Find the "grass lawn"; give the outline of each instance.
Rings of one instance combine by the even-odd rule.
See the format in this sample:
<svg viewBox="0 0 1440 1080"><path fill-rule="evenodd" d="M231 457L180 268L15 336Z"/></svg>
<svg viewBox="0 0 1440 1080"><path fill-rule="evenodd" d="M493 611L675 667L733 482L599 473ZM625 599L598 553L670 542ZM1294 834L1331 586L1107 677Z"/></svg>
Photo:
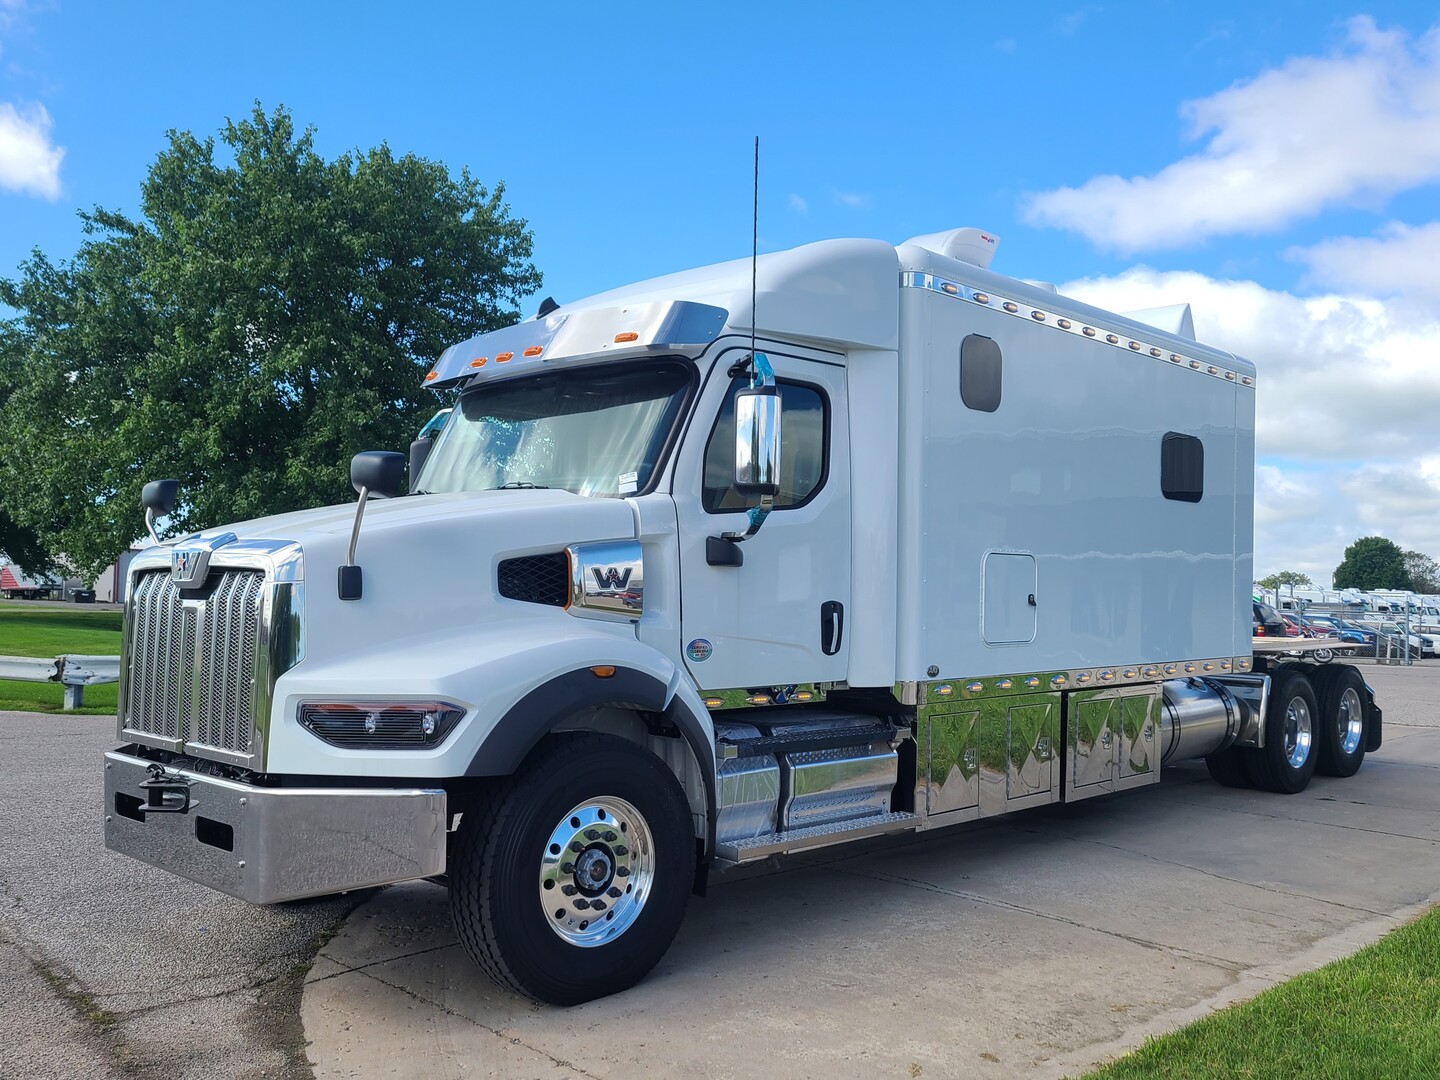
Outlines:
<svg viewBox="0 0 1440 1080"><path fill-rule="evenodd" d="M56 602L54 607L0 602L0 655L17 656L53 657L65 653L100 655L117 655L120 648L122 615L120 611L79 609ZM63 688L60 684L0 680L0 710L62 712ZM114 714L116 707L116 684L85 687L83 714Z"/></svg>
<svg viewBox="0 0 1440 1080"><path fill-rule="evenodd" d="M1427 1080L1440 1077L1440 912L1438 908L1352 956L1268 990L1251 1001L1226 1009L1179 1031L1146 1042L1140 1050L1089 1075L1086 1080L1172 1080L1219 1077L1253 1080L1303 1078L1310 1080Z"/></svg>

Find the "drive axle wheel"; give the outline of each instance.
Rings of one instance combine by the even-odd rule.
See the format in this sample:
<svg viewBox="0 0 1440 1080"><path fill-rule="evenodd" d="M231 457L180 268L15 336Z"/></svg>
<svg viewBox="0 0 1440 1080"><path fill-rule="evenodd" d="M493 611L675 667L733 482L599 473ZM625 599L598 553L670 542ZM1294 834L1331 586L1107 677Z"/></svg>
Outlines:
<svg viewBox="0 0 1440 1080"><path fill-rule="evenodd" d="M1320 672L1316 679L1319 721L1317 770L1323 775L1345 777L1353 776L1363 761L1366 751L1366 726L1363 700L1364 680L1353 667L1340 665Z"/></svg>
<svg viewBox="0 0 1440 1080"><path fill-rule="evenodd" d="M1257 788L1293 795L1305 789L1315 771L1318 754L1315 742L1318 708L1314 691L1304 672L1281 666L1274 675L1265 720L1265 746L1246 755L1251 778Z"/></svg>
<svg viewBox="0 0 1440 1080"><path fill-rule="evenodd" d="M646 975L665 953L681 922L694 874L695 842L689 803L670 769L654 755L621 738L595 733L563 733L544 740L515 775L497 782L463 814L450 879L451 907L459 938L476 963L498 984L540 1001L570 1006L627 989Z"/></svg>

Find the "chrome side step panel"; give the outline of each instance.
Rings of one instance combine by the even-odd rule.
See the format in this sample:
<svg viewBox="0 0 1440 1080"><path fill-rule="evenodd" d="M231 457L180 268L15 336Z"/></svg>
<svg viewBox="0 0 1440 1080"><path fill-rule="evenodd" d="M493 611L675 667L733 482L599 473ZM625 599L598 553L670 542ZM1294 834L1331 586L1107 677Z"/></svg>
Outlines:
<svg viewBox="0 0 1440 1080"><path fill-rule="evenodd" d="M918 829L919 817L910 812L891 812L833 823L808 827L719 843L715 849L718 860L735 865L753 862L775 855L818 848L884 834Z"/></svg>

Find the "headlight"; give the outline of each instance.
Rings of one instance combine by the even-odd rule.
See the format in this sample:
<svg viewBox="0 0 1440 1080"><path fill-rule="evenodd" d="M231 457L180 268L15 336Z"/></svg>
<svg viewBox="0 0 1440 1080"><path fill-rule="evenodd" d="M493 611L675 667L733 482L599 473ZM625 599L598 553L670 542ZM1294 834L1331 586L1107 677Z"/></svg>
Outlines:
<svg viewBox="0 0 1440 1080"><path fill-rule="evenodd" d="M301 726L329 744L350 749L381 750L425 749L441 744L466 711L458 705L435 701L412 701L358 700L354 701L301 702L296 716Z"/></svg>

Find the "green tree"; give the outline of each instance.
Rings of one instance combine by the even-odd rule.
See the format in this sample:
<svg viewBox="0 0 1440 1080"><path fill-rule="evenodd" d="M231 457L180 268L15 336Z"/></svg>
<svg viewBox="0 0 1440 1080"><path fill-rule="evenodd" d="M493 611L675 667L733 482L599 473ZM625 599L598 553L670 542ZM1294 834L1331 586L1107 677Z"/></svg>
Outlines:
<svg viewBox="0 0 1440 1080"><path fill-rule="evenodd" d="M1255 583L1264 589L1272 591L1285 586L1308 586L1312 584L1312 580L1304 573L1286 570L1268 576Z"/></svg>
<svg viewBox="0 0 1440 1080"><path fill-rule="evenodd" d="M1428 595L1440 594L1440 565L1432 557L1416 551L1406 551L1403 556L1410 587L1415 592Z"/></svg>
<svg viewBox="0 0 1440 1080"><path fill-rule="evenodd" d="M1404 590L1410 588L1403 550L1385 537L1373 536L1358 539L1346 548L1343 560L1334 572L1334 585L1336 589L1353 588L1365 590L1386 589Z"/></svg>
<svg viewBox="0 0 1440 1080"><path fill-rule="evenodd" d="M57 266L35 251L17 280L0 282L0 301L19 313L0 326L0 356L8 356L9 396L0 390L0 507L47 548L84 570L100 569L144 531L137 497L145 480L174 475L183 492L170 528L187 531L283 510L348 500L348 458L362 448L404 448L437 401L423 386L423 374L446 345L517 320L516 303L539 286L526 221L511 216L500 185L489 191L463 169L457 179L441 164L381 147L325 160L283 107L267 115L257 103L249 119L226 122L219 141L173 130L142 185L139 218L99 209L82 216L88 236L72 261Z"/></svg>

